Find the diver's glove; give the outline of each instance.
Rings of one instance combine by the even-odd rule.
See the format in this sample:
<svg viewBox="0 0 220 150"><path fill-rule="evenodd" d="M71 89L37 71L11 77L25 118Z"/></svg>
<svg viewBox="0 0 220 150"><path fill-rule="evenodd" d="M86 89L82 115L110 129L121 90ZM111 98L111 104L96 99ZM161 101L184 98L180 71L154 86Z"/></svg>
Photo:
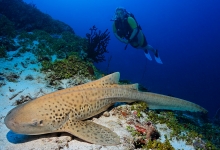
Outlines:
<svg viewBox="0 0 220 150"><path fill-rule="evenodd" d="M124 38L120 41L126 44L128 44L130 42L126 39Z"/></svg>
<svg viewBox="0 0 220 150"><path fill-rule="evenodd" d="M127 41L128 41L129 44L131 41L130 37Z"/></svg>

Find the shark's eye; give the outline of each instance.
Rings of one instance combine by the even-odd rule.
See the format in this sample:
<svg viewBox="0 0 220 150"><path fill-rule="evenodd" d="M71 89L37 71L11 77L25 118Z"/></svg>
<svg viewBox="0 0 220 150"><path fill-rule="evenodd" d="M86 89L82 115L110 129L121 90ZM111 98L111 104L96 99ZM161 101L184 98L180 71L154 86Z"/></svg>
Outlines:
<svg viewBox="0 0 220 150"><path fill-rule="evenodd" d="M33 120L32 124L30 125L35 126L43 126L43 120L37 121L38 120Z"/></svg>
<svg viewBox="0 0 220 150"><path fill-rule="evenodd" d="M43 126L43 120L40 120L39 124L41 125L39 126Z"/></svg>

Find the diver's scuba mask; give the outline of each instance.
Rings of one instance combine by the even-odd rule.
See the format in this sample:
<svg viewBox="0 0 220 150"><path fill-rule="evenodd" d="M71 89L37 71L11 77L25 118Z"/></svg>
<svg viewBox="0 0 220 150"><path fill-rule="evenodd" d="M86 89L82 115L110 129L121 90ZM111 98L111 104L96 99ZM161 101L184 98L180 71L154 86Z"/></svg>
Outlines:
<svg viewBox="0 0 220 150"><path fill-rule="evenodd" d="M116 19L123 19L125 14L124 11L120 10L115 13Z"/></svg>
<svg viewBox="0 0 220 150"><path fill-rule="evenodd" d="M111 20L112 21L114 21L118 19L123 19L124 18L126 14L126 10L122 8L117 8L115 12L115 14Z"/></svg>

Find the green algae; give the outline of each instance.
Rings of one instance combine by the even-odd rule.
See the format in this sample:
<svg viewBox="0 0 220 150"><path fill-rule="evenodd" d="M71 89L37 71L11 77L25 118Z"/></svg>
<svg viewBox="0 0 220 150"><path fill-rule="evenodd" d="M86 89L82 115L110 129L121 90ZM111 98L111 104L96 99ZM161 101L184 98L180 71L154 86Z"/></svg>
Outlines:
<svg viewBox="0 0 220 150"><path fill-rule="evenodd" d="M147 115L146 122L150 121L154 124L166 124L166 125L170 130L171 128L171 132L169 135L165 135L166 142L162 143L156 140L152 140L148 141L145 145L141 144L142 148L147 149L174 149L168 145L170 145L169 141L174 139L178 141L181 140L186 141L187 146L188 145L193 145L195 149L220 149L220 137L219 130L220 132L220 127L211 123L197 121L200 119L195 117L187 118L185 114L171 111L159 111L147 110L147 104L142 102L138 102L131 105L131 109L137 112L137 117L142 117L141 112L143 112L144 111ZM132 133L130 134L135 137L138 136L142 136L136 129L129 126L127 130ZM163 147L165 144L167 147Z"/></svg>
<svg viewBox="0 0 220 150"><path fill-rule="evenodd" d="M177 119L179 116L172 112L165 112L163 111L158 114L156 111L150 111L146 114L148 115L148 120L150 120L155 123L166 124L168 128L172 130L171 134L170 135L169 140L173 140L171 139L174 138L177 140L185 140L187 145L192 145L194 140L200 138L198 139L202 139L206 143L205 147L208 149L212 148L213 149L217 149L218 146L219 148L220 136L219 134L217 134L220 128L220 127L214 125L209 123L203 123L200 125L196 125L188 122L182 123Z"/></svg>
<svg viewBox="0 0 220 150"><path fill-rule="evenodd" d="M13 22L10 21L5 15L1 14L0 15L0 30L1 28L0 33L1 36L14 37L15 35L15 28Z"/></svg>
<svg viewBox="0 0 220 150"><path fill-rule="evenodd" d="M175 150L171 144L170 143L168 139L167 139L163 142L162 142L155 140L149 140L146 145L145 145L141 148L145 149L160 150Z"/></svg>
<svg viewBox="0 0 220 150"><path fill-rule="evenodd" d="M143 102L135 102L135 103L131 105L131 110L135 110L137 113L137 117L142 117L141 112L146 110L147 108L147 103Z"/></svg>
<svg viewBox="0 0 220 150"><path fill-rule="evenodd" d="M18 37L19 42L18 42L23 48L20 49L21 54L22 53L26 52L26 48L28 47L32 47L31 50L34 54L41 58L47 55L47 56L58 55L58 59L61 53L62 54L66 57L72 53L72 52L76 52L80 50L82 50L82 48L86 48L86 43L84 38L81 38L72 33L66 31L61 34L57 35L51 35L48 33L44 31L40 30L35 30L32 32L24 32L26 31L21 32L19 36ZM34 42L36 43L38 44L34 44Z"/></svg>
<svg viewBox="0 0 220 150"><path fill-rule="evenodd" d="M54 61L56 62L47 61L43 61L42 64L42 69L40 69L44 72L52 72L52 75L51 73L50 77L52 80L56 80L67 79L72 77L75 75L81 75L90 79L94 79L94 72L96 69L94 65L90 62L83 61L77 54L69 56L67 59L59 60Z"/></svg>
<svg viewBox="0 0 220 150"><path fill-rule="evenodd" d="M6 52L6 47L3 45L1 45L0 48L0 58L2 58L6 57L7 53Z"/></svg>

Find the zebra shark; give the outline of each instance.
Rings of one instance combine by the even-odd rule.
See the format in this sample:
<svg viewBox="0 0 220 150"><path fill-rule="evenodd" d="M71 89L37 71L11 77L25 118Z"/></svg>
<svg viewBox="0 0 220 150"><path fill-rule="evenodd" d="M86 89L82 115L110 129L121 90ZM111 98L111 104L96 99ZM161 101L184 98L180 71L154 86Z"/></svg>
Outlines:
<svg viewBox="0 0 220 150"><path fill-rule="evenodd" d="M106 110L116 102L126 102L143 101L147 103L149 109L160 109L175 110L199 112L207 112L205 109L198 105L188 101L168 96L147 92L138 91L138 84L132 84L124 85L118 84L120 76L119 71L106 76L97 80L80 85L50 93L28 102L17 106L10 111L8 113L4 120L6 126L15 133L31 135L36 135L57 132L67 132L88 142L101 145L116 145L120 144L120 140L119 136L108 128L97 124L89 120L88 119Z"/></svg>

